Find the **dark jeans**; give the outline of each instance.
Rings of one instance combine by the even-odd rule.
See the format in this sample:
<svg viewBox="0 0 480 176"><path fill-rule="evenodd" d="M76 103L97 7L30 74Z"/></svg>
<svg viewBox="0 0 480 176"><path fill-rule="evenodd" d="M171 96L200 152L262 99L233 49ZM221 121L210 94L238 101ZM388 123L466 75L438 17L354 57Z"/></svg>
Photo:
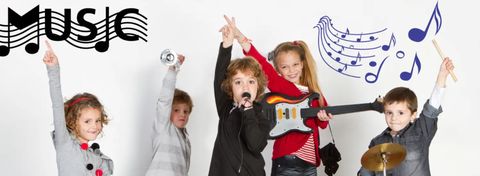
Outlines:
<svg viewBox="0 0 480 176"><path fill-rule="evenodd" d="M271 176L317 176L317 174L316 165L314 164L309 163L301 159L294 155L285 155L285 156L275 159L272 162L272 167Z"/></svg>

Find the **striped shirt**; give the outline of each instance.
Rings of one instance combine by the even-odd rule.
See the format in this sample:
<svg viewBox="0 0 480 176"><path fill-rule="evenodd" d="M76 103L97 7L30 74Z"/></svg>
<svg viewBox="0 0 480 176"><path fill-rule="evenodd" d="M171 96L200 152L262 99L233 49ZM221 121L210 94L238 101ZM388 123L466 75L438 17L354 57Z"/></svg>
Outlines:
<svg viewBox="0 0 480 176"><path fill-rule="evenodd" d="M292 155L295 155L305 161L309 163L316 164L315 148L313 136L314 136L313 133L311 133L309 138L305 144L297 151L292 153Z"/></svg>
<svg viewBox="0 0 480 176"><path fill-rule="evenodd" d="M186 129L177 128L170 120L170 116L174 94L177 72L169 69L163 81L163 84L157 104L157 111L153 126L154 131L152 136L153 154L152 161L146 174L148 176L186 176L188 173L190 162L191 148L190 143Z"/></svg>

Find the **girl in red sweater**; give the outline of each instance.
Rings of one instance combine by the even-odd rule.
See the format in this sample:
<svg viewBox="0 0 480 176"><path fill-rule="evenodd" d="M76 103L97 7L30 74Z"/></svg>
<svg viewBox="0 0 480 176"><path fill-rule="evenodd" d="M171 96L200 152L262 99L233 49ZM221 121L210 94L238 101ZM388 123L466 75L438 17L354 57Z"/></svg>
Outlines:
<svg viewBox="0 0 480 176"><path fill-rule="evenodd" d="M265 74L268 80L268 89L272 92L285 94L293 97L297 97L309 92L315 92L321 94L321 99L314 100L311 107L323 107L328 105L322 93L317 79L316 66L315 62L305 42L301 41L285 42L278 45L274 51L273 66L267 62L266 58L262 56L250 42L235 26L235 19L230 20L228 17L224 16L227 21L229 26L234 30L235 37L243 49L245 55L254 57L260 63ZM311 118L306 121L306 125L314 129L312 133L307 134L295 132L291 132L275 140L273 151L272 176L294 175L317 176L316 169L320 164L321 161L318 150L319 144L318 138L319 132L318 127L325 129L329 120L333 118L332 114L326 114L324 110L317 112L317 118Z"/></svg>

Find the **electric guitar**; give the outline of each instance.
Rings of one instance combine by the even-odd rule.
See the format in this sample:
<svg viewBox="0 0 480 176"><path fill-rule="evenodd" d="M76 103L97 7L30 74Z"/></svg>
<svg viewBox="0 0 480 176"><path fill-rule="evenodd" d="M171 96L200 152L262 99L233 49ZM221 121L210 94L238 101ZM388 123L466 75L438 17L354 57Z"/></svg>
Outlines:
<svg viewBox="0 0 480 176"><path fill-rule="evenodd" d="M282 94L269 92L265 94L264 98L260 102L263 106L263 112L264 114L270 122L270 126L269 139L276 139L290 132L295 131L303 133L309 133L313 132L313 129L305 125L306 120L312 118L317 118L317 113L321 110L326 110L326 114L330 113L333 115L373 110L383 114L383 98L378 98L372 103L356 104L350 105L332 106L315 108L311 106L312 101L321 97L318 93L312 92L299 97L292 97Z"/></svg>

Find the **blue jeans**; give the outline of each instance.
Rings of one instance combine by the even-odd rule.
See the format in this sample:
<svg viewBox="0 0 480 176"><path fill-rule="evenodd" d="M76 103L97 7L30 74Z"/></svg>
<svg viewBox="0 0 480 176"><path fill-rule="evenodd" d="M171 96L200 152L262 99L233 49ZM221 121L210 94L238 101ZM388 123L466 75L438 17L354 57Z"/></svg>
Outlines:
<svg viewBox="0 0 480 176"><path fill-rule="evenodd" d="M285 155L285 156L275 159L272 162L272 169L271 176L317 176L317 174L316 165L314 164L309 163L301 159L294 155Z"/></svg>

